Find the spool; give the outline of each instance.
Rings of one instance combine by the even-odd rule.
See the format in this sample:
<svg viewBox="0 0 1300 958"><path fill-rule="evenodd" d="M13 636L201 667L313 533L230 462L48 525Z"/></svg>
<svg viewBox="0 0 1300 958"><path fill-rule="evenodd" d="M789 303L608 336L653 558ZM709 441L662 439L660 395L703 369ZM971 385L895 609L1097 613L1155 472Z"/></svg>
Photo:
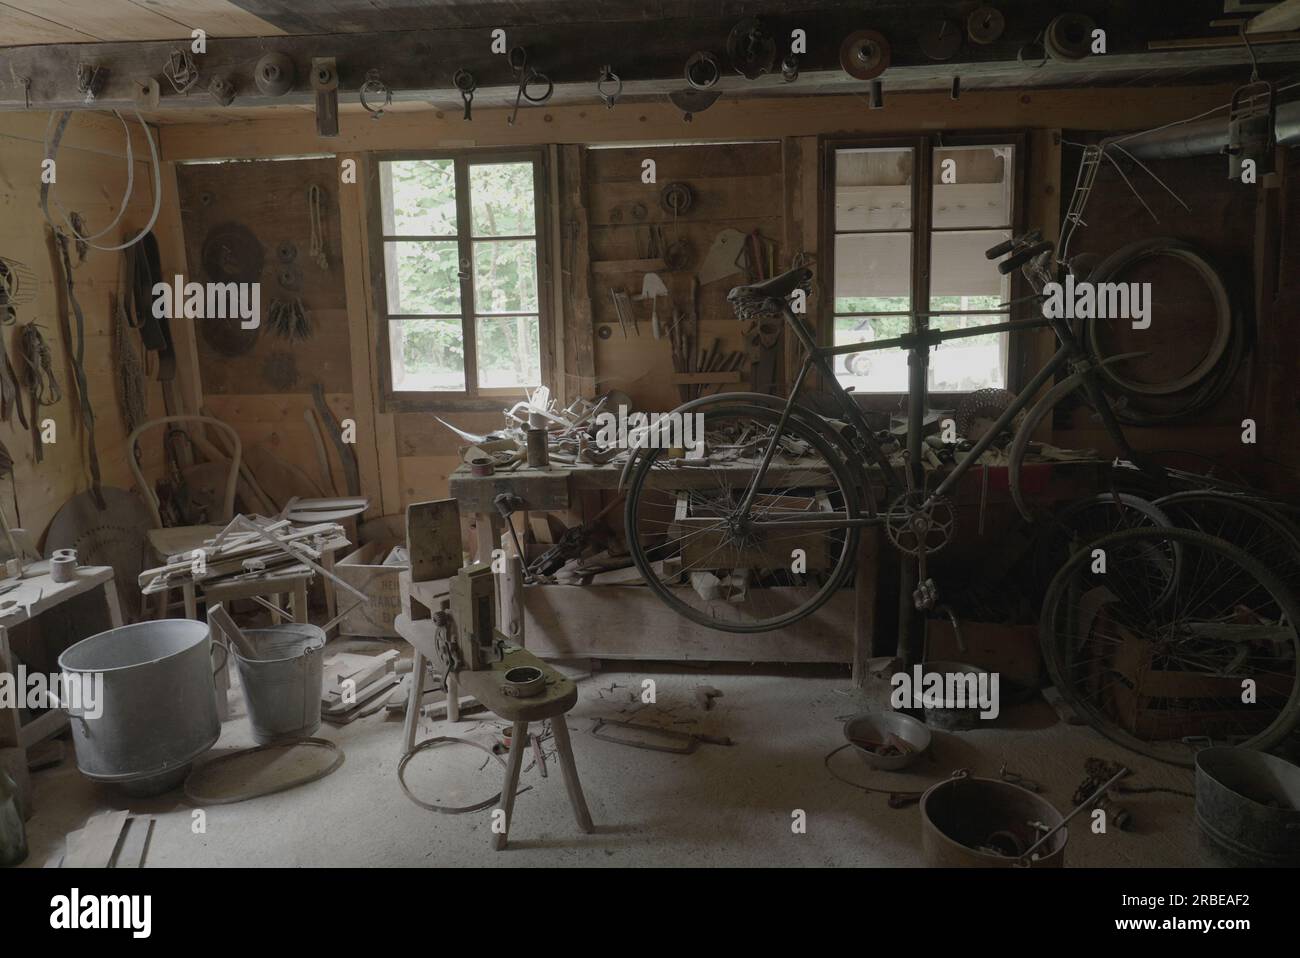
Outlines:
<svg viewBox="0 0 1300 958"><path fill-rule="evenodd" d="M548 437L547 430L530 428L527 432L527 463L529 467L538 468L546 467L549 463Z"/></svg>
<svg viewBox="0 0 1300 958"><path fill-rule="evenodd" d="M478 457L470 460L471 475L475 477L487 477L492 475L494 471L493 461L485 457Z"/></svg>
<svg viewBox="0 0 1300 958"><path fill-rule="evenodd" d="M76 570L78 566L76 551L71 549L59 549L54 552L50 562L50 574L55 583L67 583L73 581L76 577Z"/></svg>
<svg viewBox="0 0 1300 958"><path fill-rule="evenodd" d="M1044 33L1044 48L1050 57L1057 60L1074 61L1081 60L1087 57L1091 50L1092 34L1096 25L1092 18L1080 13L1066 13L1058 16L1050 22Z"/></svg>
<svg viewBox="0 0 1300 958"><path fill-rule="evenodd" d="M546 683L545 674L538 668L531 666L520 666L507 670L504 676L503 693L509 696L523 698L533 697L544 691Z"/></svg>

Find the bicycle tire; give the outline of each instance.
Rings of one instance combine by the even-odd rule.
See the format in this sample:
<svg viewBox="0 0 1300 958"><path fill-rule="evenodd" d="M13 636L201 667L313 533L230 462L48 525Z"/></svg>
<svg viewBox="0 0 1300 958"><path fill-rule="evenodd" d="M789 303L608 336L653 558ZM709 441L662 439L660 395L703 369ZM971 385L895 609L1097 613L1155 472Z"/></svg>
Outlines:
<svg viewBox="0 0 1300 958"><path fill-rule="evenodd" d="M1138 241L1119 248L1104 259L1090 275L1089 282L1095 284L1109 282L1120 273L1138 263L1154 257L1167 256L1190 265L1205 282L1215 305L1218 319L1214 337L1205 354L1193 369L1171 382L1154 384L1129 379L1113 368L1102 369L1102 376L1113 388L1126 395L1146 398L1171 396L1192 389L1212 376L1229 349L1236 325L1232 301L1220 271L1191 244L1173 238L1164 237ZM1087 321L1087 338L1090 351L1098 362L1104 357L1100 335L1103 325L1095 319Z"/></svg>
<svg viewBox="0 0 1300 958"><path fill-rule="evenodd" d="M827 418L805 406L796 403L791 406L791 414L809 428L816 431L832 443L842 462L847 466L867 459L871 454L869 449L854 449L851 440L829 427ZM727 392L696 398L674 408L669 414L678 413L697 412L706 407L726 405L734 403L763 406L780 413L789 400L771 394L746 392ZM868 477L865 473L859 481L858 490L860 504L871 517L877 514L876 496ZM633 450L624 463L617 487L620 491L628 486L644 450Z"/></svg>
<svg viewBox="0 0 1300 958"><path fill-rule="evenodd" d="M625 525L628 547L634 563L649 588L672 610L699 625L735 634L756 634L784 628L810 615L827 602L842 585L854 565L860 527L846 527L846 540L835 567L819 590L812 598L785 615L752 623L744 623L721 620L679 600L656 572L637 531L639 512L646 481L663 449L643 450L629 486L625 508ZM824 432L813 429L797 418L790 418L786 428L798 438L809 443L827 462L844 498L846 515L851 518L861 516L857 496L859 480L852 476ZM781 415L769 407L745 404L729 404L705 414L715 416L727 413L778 422Z"/></svg>
<svg viewBox="0 0 1300 958"><path fill-rule="evenodd" d="M1185 551L1191 546L1217 551L1252 576L1269 594L1277 606L1279 620L1289 632L1292 663L1300 653L1300 637L1295 628L1300 619L1300 607L1294 595L1277 576L1238 547L1222 539L1196 531L1176 528L1125 530L1111 534L1093 542L1090 549L1081 550L1071 557L1054 578L1043 604L1039 623L1041 651L1051 680L1066 702L1095 729L1110 740L1141 754L1172 764L1189 767L1193 764L1193 754L1189 751L1186 758L1170 755L1168 740L1158 743L1139 738L1120 728L1089 701L1085 700L1065 678L1060 643L1061 633L1055 628L1061 612L1058 608L1077 571L1092 560L1092 549L1106 549L1147 538L1167 539L1180 544ZM1292 732L1300 715L1300 670L1296 670L1288 699L1271 723L1257 734L1235 743L1239 747L1265 750L1279 744Z"/></svg>

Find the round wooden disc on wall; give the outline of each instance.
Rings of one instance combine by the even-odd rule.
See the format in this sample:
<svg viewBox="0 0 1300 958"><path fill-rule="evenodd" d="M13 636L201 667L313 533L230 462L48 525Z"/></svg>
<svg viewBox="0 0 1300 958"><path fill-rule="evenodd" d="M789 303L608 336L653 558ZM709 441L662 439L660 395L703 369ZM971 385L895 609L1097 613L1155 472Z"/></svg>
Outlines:
<svg viewBox="0 0 1300 958"><path fill-rule="evenodd" d="M869 80L879 76L889 67L891 55L889 42L880 32L873 30L859 30L848 35L842 43L840 50L840 63L845 72L856 79Z"/></svg>

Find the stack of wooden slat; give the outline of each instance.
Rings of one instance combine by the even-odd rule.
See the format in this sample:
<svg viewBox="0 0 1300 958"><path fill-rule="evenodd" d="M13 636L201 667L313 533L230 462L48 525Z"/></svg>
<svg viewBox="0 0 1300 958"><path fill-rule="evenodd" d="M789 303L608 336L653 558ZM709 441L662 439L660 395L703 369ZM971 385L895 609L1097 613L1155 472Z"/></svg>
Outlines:
<svg viewBox="0 0 1300 958"><path fill-rule="evenodd" d="M346 539L343 527L337 523L327 522L297 526L286 520L269 520L238 517L221 534L205 541L200 555L184 554L171 556L165 565L141 572L138 581L143 593L148 595L192 582L197 585L263 579L291 578L318 571L325 545L332 540Z"/></svg>

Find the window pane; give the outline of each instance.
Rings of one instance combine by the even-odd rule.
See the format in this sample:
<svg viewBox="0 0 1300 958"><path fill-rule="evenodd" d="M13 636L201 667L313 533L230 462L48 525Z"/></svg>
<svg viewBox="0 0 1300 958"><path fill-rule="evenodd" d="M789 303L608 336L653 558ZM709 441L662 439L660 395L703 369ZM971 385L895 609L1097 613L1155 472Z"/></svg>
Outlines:
<svg viewBox="0 0 1300 958"><path fill-rule="evenodd" d="M466 387L464 371L464 341L461 319L390 320L388 324L393 391L464 391Z"/></svg>
<svg viewBox="0 0 1300 958"><path fill-rule="evenodd" d="M458 249L456 241L407 242L387 241L385 245L385 263L387 287L387 306L390 315L409 314L458 314L460 310L460 290L458 274Z"/></svg>
<svg viewBox="0 0 1300 958"><path fill-rule="evenodd" d="M502 241L480 241L474 241L475 309L478 314L512 312L533 313L538 310L536 243L532 240Z"/></svg>
<svg viewBox="0 0 1300 958"><path fill-rule="evenodd" d="M380 167L383 225L385 235L454 235L457 231L454 161L450 159L435 160L393 161L381 162Z"/></svg>
<svg viewBox="0 0 1300 958"><path fill-rule="evenodd" d="M994 261L987 260L984 250L1010 238L1010 230L932 233L930 311L951 310L956 312L997 308L1010 298L1010 276L1000 274Z"/></svg>
<svg viewBox="0 0 1300 958"><path fill-rule="evenodd" d="M1005 381L1007 333L989 333L981 335L951 340L931 351L929 367L929 389L940 392L966 392L987 387L1004 387ZM967 317L930 317L930 328L948 330L975 327L1009 320L1008 315L984 315Z"/></svg>
<svg viewBox="0 0 1300 958"><path fill-rule="evenodd" d="M479 317L476 324L476 338L479 388L498 388L518 386L535 386L541 382L539 319L536 315L495 318Z"/></svg>
<svg viewBox="0 0 1300 958"><path fill-rule="evenodd" d="M854 149L837 150L835 160L835 227L836 231L910 229L912 225L912 194L913 154L910 148Z"/></svg>
<svg viewBox="0 0 1300 958"><path fill-rule="evenodd" d="M895 348L835 356L834 371L840 383L861 393L906 392L908 381L907 353ZM908 331L910 320L907 316L846 317L837 315L834 320L834 345L839 346L850 343L869 342L894 338Z"/></svg>
<svg viewBox="0 0 1300 958"><path fill-rule="evenodd" d="M834 265L835 313L907 311L910 307L911 281L911 233L885 233L881 234L849 234L835 236Z"/></svg>
<svg viewBox="0 0 1300 958"><path fill-rule="evenodd" d="M1013 146L970 146L936 149L933 154L932 225L935 229L1009 226L1011 221L1011 198Z"/></svg>
<svg viewBox="0 0 1300 958"><path fill-rule="evenodd" d="M536 228L534 200L533 163L474 164L469 167L470 193L474 236L535 236Z"/></svg>

